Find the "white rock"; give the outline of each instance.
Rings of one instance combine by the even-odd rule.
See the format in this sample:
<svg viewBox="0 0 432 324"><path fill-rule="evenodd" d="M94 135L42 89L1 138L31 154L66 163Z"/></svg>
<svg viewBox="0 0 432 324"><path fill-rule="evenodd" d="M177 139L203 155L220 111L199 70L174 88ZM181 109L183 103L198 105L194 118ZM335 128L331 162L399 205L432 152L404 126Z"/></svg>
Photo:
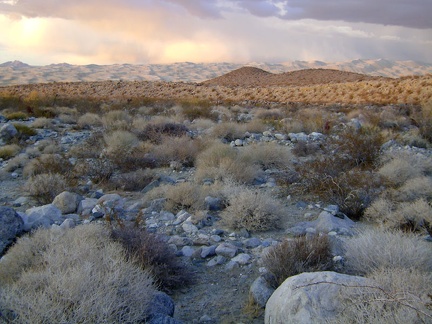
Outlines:
<svg viewBox="0 0 432 324"><path fill-rule="evenodd" d="M342 302L345 297L344 293L352 290L349 286L373 285L373 282L363 277L351 276L334 272L313 272L311 273L304 273L290 277L283 282L272 295L267 302L265 312L265 324L294 323L298 324L321 323L329 321L336 316L339 312L343 311Z"/></svg>

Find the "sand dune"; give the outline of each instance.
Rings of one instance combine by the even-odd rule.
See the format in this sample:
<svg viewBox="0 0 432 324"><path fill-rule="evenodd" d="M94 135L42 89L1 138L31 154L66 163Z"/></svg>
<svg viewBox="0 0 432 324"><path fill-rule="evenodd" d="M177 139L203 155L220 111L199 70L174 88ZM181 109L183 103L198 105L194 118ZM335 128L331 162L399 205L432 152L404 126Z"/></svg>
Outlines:
<svg viewBox="0 0 432 324"><path fill-rule="evenodd" d="M59 82L94 81L119 80L130 81L162 81L185 82L201 82L218 77L245 66L244 64L222 63L195 63L185 62L166 65L154 64L133 65L129 64L103 65L71 65L66 63L43 66L31 66L17 61L0 64L0 86L36 83ZM302 61L296 61L274 64L254 62L245 65L250 67L255 67L268 72L278 74L305 69L333 69L350 72L365 74L372 76L397 77L412 75L432 74L432 64L423 64L410 61L366 60L356 60L351 62L328 63L317 61L310 62Z"/></svg>

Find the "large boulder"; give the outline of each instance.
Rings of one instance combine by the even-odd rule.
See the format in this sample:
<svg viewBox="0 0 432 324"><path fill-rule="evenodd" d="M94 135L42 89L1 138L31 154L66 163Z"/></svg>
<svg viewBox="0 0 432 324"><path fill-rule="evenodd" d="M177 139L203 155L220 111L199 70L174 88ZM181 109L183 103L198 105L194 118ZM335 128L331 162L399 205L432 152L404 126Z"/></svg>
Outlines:
<svg viewBox="0 0 432 324"><path fill-rule="evenodd" d="M81 196L75 193L64 191L55 197L52 203L55 206L60 209L63 214L68 214L76 212L80 201L82 200Z"/></svg>
<svg viewBox="0 0 432 324"><path fill-rule="evenodd" d="M15 210L9 207L0 207L0 257L5 250L15 239L19 235L23 233L24 223L21 217L17 214Z"/></svg>
<svg viewBox="0 0 432 324"><path fill-rule="evenodd" d="M64 220L61 210L51 204L38 207L34 207L27 210L26 211L25 215L22 215L24 222L24 230L27 231L41 227L45 228L49 228L52 224L56 224L60 225Z"/></svg>
<svg viewBox="0 0 432 324"><path fill-rule="evenodd" d="M361 277L342 274L334 272L314 272L310 273L303 273L286 279L276 290L269 299L266 305L265 314L265 324L288 323L304 324L315 323L322 323L330 320L343 310L342 302L352 287L370 285L375 285L371 280Z"/></svg>

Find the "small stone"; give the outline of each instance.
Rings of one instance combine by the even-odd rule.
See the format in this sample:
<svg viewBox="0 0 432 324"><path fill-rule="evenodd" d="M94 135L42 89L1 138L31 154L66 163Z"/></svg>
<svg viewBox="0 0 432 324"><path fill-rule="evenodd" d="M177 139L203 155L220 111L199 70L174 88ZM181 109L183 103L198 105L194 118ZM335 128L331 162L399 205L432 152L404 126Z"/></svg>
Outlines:
<svg viewBox="0 0 432 324"><path fill-rule="evenodd" d="M255 248L261 245L262 242L261 241L259 238L258 238L255 237L251 238L245 241L245 246L248 248Z"/></svg>
<svg viewBox="0 0 432 324"><path fill-rule="evenodd" d="M245 265L249 263L251 259L251 256L249 254L243 253L241 253L239 254L230 261L232 261L236 262L241 265Z"/></svg>
<svg viewBox="0 0 432 324"><path fill-rule="evenodd" d="M210 237L210 241L211 240L215 242L219 242L223 239L218 235L211 235Z"/></svg>
<svg viewBox="0 0 432 324"><path fill-rule="evenodd" d="M235 261L232 260L230 261L226 264L225 269L229 271L234 269L235 268L239 268L239 263Z"/></svg>
<svg viewBox="0 0 432 324"><path fill-rule="evenodd" d="M236 254L238 250L238 249L235 245L228 243L221 243L216 249L215 251L218 256L221 256L229 258L233 258Z"/></svg>
<svg viewBox="0 0 432 324"><path fill-rule="evenodd" d="M216 255L215 249L216 251L216 245L214 245L207 247L203 247L201 251L201 258L205 258L214 256L215 255Z"/></svg>
<svg viewBox="0 0 432 324"><path fill-rule="evenodd" d="M243 140L239 139L236 139L234 143L236 147L237 146L243 146Z"/></svg>
<svg viewBox="0 0 432 324"><path fill-rule="evenodd" d="M184 246L181 250L183 255L187 257L191 257L195 251L192 247L188 246Z"/></svg>
<svg viewBox="0 0 432 324"><path fill-rule="evenodd" d="M227 259L224 257L220 255L219 255L211 259L207 264L207 266L211 267L216 265L220 265L225 263Z"/></svg>
<svg viewBox="0 0 432 324"><path fill-rule="evenodd" d="M75 227L75 225L76 225L74 220L70 218L68 218L64 220L60 226L61 229L70 229Z"/></svg>
<svg viewBox="0 0 432 324"><path fill-rule="evenodd" d="M198 228L194 225L193 224L188 222L185 222L182 224L182 228L186 233L190 234L194 234L194 233L198 232Z"/></svg>

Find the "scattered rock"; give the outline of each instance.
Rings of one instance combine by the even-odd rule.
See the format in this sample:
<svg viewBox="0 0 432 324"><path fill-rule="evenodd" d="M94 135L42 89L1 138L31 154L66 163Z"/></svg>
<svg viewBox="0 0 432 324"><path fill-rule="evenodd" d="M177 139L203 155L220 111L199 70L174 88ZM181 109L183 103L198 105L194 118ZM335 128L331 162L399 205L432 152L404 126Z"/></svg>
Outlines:
<svg viewBox="0 0 432 324"><path fill-rule="evenodd" d="M238 248L234 245L230 243L223 243L219 244L215 251L218 256L222 256L228 258L233 258L236 254L238 250Z"/></svg>
<svg viewBox="0 0 432 324"><path fill-rule="evenodd" d="M61 210L51 204L38 207L34 207L30 209L26 210L24 218L24 230L27 231L41 227L48 228L53 224L61 224L64 219Z"/></svg>
<svg viewBox="0 0 432 324"><path fill-rule="evenodd" d="M9 207L0 207L0 257L7 247L12 244L16 237L22 234L24 230L24 223L21 217L17 214L15 210Z"/></svg>
<svg viewBox="0 0 432 324"><path fill-rule="evenodd" d="M264 277L265 276L259 276L253 283L250 288L250 294L256 304L263 308L265 307L268 300L271 296L275 290L267 281Z"/></svg>
<svg viewBox="0 0 432 324"><path fill-rule="evenodd" d="M14 125L10 123L7 123L1 127L0 130L0 140L7 142L8 141L15 137L18 133L18 132Z"/></svg>
<svg viewBox="0 0 432 324"><path fill-rule="evenodd" d="M79 204L82 199L78 194L66 191L64 191L55 197L52 203L55 206L60 209L63 214L67 214L76 212Z"/></svg>

